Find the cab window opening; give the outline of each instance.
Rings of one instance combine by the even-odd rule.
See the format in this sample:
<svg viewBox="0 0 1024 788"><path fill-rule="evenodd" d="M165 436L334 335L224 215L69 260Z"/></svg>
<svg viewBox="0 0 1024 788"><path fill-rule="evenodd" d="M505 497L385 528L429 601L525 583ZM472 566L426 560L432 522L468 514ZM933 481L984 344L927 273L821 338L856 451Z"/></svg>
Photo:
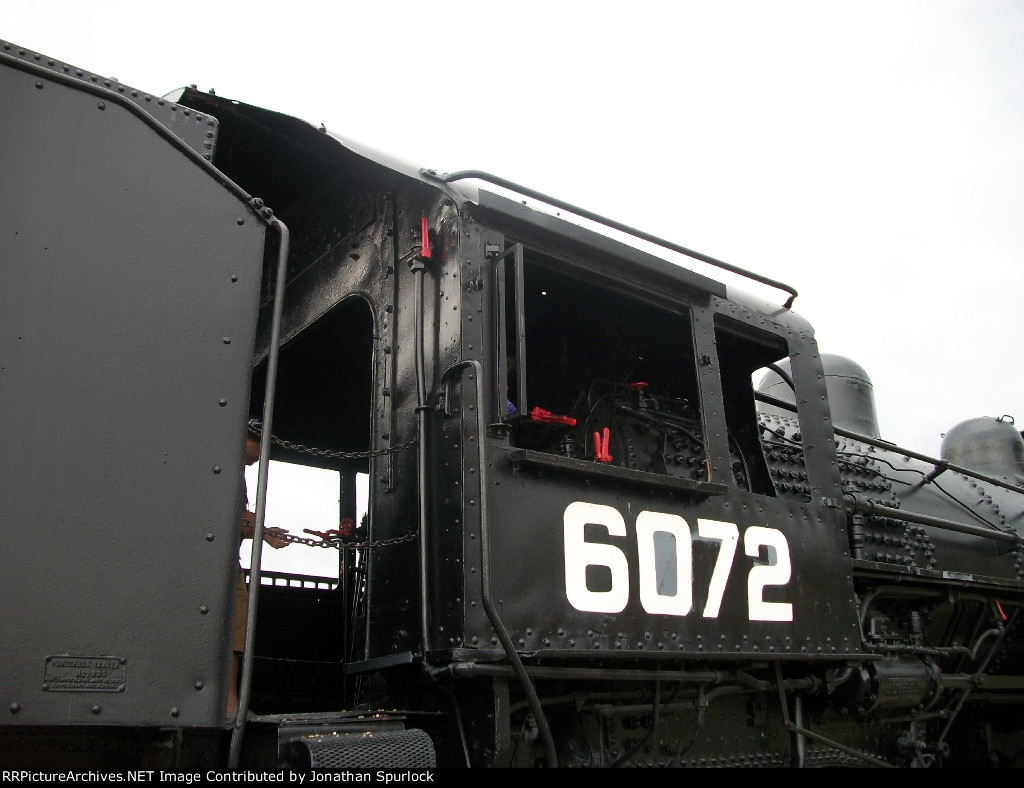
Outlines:
<svg viewBox="0 0 1024 788"><path fill-rule="evenodd" d="M626 294L622 286L572 269L569 263L525 246L521 255L508 255L501 268L504 316L498 348L507 356L497 375L498 386L506 393L508 412L498 414L510 426L510 442L521 448L696 480L706 480L705 441L697 374L692 318L688 309L673 311Z"/></svg>
<svg viewBox="0 0 1024 788"><path fill-rule="evenodd" d="M774 416L768 415L756 398L757 387L766 370L790 358L788 347L783 338L716 314L715 321L715 336L723 396L733 480L740 489L771 497L785 497L796 500L809 501L810 495L800 438L799 425L795 413L777 423Z"/></svg>

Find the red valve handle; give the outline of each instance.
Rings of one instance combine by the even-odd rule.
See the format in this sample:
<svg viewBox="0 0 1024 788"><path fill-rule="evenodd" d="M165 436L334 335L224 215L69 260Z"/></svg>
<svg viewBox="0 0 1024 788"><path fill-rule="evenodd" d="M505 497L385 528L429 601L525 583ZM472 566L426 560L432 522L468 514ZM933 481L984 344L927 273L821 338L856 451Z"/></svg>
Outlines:
<svg viewBox="0 0 1024 788"><path fill-rule="evenodd" d="M597 432L594 433L595 457L598 462L611 462L613 458L608 452L610 433L609 427L603 428L603 437Z"/></svg>

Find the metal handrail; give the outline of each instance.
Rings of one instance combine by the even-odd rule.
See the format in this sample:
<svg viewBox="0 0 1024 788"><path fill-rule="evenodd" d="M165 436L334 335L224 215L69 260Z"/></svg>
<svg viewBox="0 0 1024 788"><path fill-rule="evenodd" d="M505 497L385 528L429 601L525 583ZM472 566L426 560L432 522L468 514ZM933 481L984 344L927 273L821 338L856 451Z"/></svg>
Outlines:
<svg viewBox="0 0 1024 788"><path fill-rule="evenodd" d="M440 175L431 170L421 170L421 174L448 183L460 180L471 179L482 180L573 213L579 216L670 250L791 294L783 306L790 309L798 293L796 289L791 286L703 254L571 204L483 171L475 170L468 170Z"/></svg>

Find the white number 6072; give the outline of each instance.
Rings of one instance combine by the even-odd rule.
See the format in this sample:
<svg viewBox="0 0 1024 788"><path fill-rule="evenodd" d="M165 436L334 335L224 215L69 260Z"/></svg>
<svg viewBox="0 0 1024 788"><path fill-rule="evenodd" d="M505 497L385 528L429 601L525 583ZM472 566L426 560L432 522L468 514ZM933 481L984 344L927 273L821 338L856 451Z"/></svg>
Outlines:
<svg viewBox="0 0 1024 788"><path fill-rule="evenodd" d="M629 602L629 566L625 553L613 544L589 542L584 538L587 524L604 527L610 537L627 537L627 528L621 513L609 506L577 501L566 506L563 519L566 596L573 607L583 612L619 613ZM693 587L692 534L688 524L681 516L645 510L636 516L636 532L640 604L650 614L686 616L693 610ZM744 533L743 543L745 555L757 559L762 547L766 548L768 562L752 566L747 575L748 618L754 621L793 621L792 603L764 601L763 590L766 586L785 586L791 578L790 553L785 535L776 529L752 525ZM735 523L697 518L698 538L719 542L718 553L708 586L703 618L718 618L739 541L739 529ZM602 591L591 590L586 580L589 566L605 567L610 573L610 589ZM665 545L674 543L674 555L664 556ZM659 568L675 568L674 577L667 577ZM667 534L671 539L655 538L659 534Z"/></svg>

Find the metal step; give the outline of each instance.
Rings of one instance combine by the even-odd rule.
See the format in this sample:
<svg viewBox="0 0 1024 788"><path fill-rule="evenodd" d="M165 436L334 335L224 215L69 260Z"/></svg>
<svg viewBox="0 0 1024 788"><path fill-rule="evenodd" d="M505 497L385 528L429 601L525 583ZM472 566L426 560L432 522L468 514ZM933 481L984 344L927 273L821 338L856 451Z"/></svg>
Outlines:
<svg viewBox="0 0 1024 788"><path fill-rule="evenodd" d="M330 769L353 768L434 768L436 764L436 754L431 739L422 729L404 729L400 730L348 731L333 731L302 736L289 741L298 760L309 762L300 765L310 768Z"/></svg>

